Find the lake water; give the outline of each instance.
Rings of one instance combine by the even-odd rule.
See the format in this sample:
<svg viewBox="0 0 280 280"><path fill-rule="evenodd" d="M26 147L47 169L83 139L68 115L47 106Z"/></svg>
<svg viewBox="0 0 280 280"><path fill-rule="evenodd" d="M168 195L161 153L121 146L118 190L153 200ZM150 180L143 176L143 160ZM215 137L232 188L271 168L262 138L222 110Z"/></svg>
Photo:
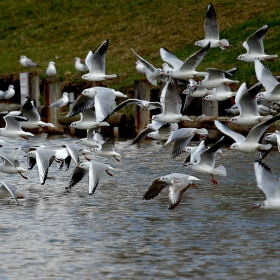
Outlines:
<svg viewBox="0 0 280 280"><path fill-rule="evenodd" d="M15 184L20 189L30 190L29 198L19 201L18 207L12 199L0 199L1 222L0 227L0 279L188 279L278 279L280 272L280 242L279 231L280 211L251 208L252 206L264 200L264 195L256 186L253 164L258 154L244 154L222 148L224 153L218 157L217 164L223 164L227 169L227 177L216 177L218 186L211 185L210 176L191 172L187 169L178 167L185 160L185 155L169 160L172 144L164 148L156 142L145 140L141 144L128 147L129 141L116 141L116 148L124 157L119 164L115 159L95 157L95 159L111 165L120 171L112 171L114 177L103 174L94 196L88 196L88 181L87 177L70 190L64 190L73 167L68 172L56 169L55 163L50 169L49 175L55 178L47 180L44 186L40 185L36 167L28 174L29 180L24 180L18 175L1 174L1 180ZM184 195L178 208L173 211L167 210L167 190L151 201L142 200L143 194L156 177L180 171L200 178L196 188L189 189ZM272 170L276 177L280 176L279 154L275 149L265 160ZM74 143L77 139L66 136L49 138L41 143L58 148L62 143L69 142ZM6 155L15 155L26 166L23 152L15 153L13 149L17 142L12 140L0 153Z"/></svg>

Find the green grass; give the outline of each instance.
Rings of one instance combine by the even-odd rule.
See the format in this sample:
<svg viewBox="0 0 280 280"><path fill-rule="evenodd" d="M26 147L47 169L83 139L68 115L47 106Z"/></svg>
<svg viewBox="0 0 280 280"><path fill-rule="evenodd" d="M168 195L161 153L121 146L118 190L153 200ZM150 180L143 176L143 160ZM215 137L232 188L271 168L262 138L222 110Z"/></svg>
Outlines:
<svg viewBox="0 0 280 280"><path fill-rule="evenodd" d="M196 41L203 38L204 34L203 24L208 1L187 0L183 1L141 0L130 1L120 0L116 1L96 0L89 1L67 0L37 1L27 0L23 1L13 0L0 2L1 13L0 17L1 23L0 42L1 46L0 63L0 75L18 74L22 69L19 63L19 57L24 54L39 64L39 68L30 70L37 72L43 77L49 61L56 61L59 81L76 82L82 81L81 74L76 72L74 68L74 58L77 56L84 60L89 50L97 48L105 39L109 39L110 44L106 56L106 74L115 73L120 77L113 81L108 82L109 86L117 89L133 86L134 80L144 77L136 72L135 67L136 56L130 51L131 47L141 56L157 67L161 67L163 62L160 57L159 48L164 46L183 60L200 49L192 44ZM250 34L266 24L271 26L264 40L265 49L268 54L274 54L279 52L278 38L280 38L280 7L278 1L256 1L252 0L242 1L221 0L213 2L220 27L221 38L226 38L231 41L232 47L224 52L219 49L210 50L196 70L202 71L209 66L225 70L235 67L239 67L239 71L235 75L234 79L252 84L256 81L253 64L247 64L234 59L245 51L242 44ZM279 74L280 59L267 65L274 75Z"/></svg>

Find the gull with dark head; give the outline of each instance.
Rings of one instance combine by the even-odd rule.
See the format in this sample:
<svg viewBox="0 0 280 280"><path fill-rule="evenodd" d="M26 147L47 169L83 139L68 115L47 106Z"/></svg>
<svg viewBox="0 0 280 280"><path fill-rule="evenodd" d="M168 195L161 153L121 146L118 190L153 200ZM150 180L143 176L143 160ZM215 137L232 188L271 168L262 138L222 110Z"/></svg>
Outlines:
<svg viewBox="0 0 280 280"><path fill-rule="evenodd" d="M179 173L173 173L167 175L156 178L152 183L148 189L143 196L144 201L145 200L149 200L154 198L158 196L161 192L161 191L167 187L169 187L168 200L168 209L170 210L174 210L179 204L181 200L183 194L192 186L194 186L191 181L201 180L196 177L185 174Z"/></svg>

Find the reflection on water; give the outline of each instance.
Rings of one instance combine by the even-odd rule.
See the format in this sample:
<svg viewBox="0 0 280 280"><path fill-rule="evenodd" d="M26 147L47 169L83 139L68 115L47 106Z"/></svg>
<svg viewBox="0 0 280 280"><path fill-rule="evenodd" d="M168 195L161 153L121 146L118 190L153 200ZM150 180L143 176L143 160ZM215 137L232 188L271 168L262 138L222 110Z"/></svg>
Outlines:
<svg viewBox="0 0 280 280"><path fill-rule="evenodd" d="M197 185L186 192L178 208L172 212L167 209L167 190L151 201L142 201L142 195L156 177L175 172L190 172L185 168L178 168L184 159L184 154L173 160L169 159L171 146L163 147L155 142L144 141L137 146L127 147L129 141L119 141L116 148L124 157L120 163L112 159L94 157L98 160L111 165L120 171L114 171L114 178L104 174L94 196L88 196L87 177L70 190L64 190L70 171L57 170L55 164L51 168L49 174L55 178L47 180L45 186L40 185L36 169L29 174L29 180L25 180L16 175L1 174L1 180L13 183L20 188L29 190L30 194L27 200L21 200L18 207L12 199L2 199L0 205L1 212L0 235L1 244L0 271L1 279L28 279L32 278L49 279L76 279L80 276L83 279L208 279L276 279L280 272L278 256L280 247L278 235L280 211L274 210L252 209L253 205L263 200L264 196L256 187L253 163L258 154L246 155L222 148L224 152L217 161L227 167L228 177L217 177L218 185L212 186L209 175L192 174L202 179ZM280 154L275 150L265 159L277 178L280 173L278 162ZM66 141L75 142L75 139L63 138L53 138L44 140L43 144L51 144L58 147ZM22 151L14 154L25 165ZM8 155L12 149L5 148L1 153ZM16 142L12 142L9 147L15 147Z"/></svg>

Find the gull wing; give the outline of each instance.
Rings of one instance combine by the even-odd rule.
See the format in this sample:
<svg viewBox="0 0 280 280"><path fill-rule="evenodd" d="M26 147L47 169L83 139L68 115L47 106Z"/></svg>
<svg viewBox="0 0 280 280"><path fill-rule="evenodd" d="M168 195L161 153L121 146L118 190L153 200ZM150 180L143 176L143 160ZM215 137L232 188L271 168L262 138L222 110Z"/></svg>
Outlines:
<svg viewBox="0 0 280 280"><path fill-rule="evenodd" d="M181 114L180 113L182 106L182 101L180 97L180 94L179 87L175 79L169 78L169 79L163 89L161 94L160 101L162 105L163 109L163 113L167 113L168 112L177 114Z"/></svg>
<svg viewBox="0 0 280 280"><path fill-rule="evenodd" d="M195 69L202 60L210 48L210 43L207 44L207 45L189 57L188 57L180 68L181 71L191 70L195 70Z"/></svg>
<svg viewBox="0 0 280 280"><path fill-rule="evenodd" d="M107 169L108 169L108 166L105 164L99 162L93 161L91 161L89 167L89 194L92 195L93 195L97 187L100 180L101 173Z"/></svg>
<svg viewBox="0 0 280 280"><path fill-rule="evenodd" d="M205 37L205 39L219 39L219 27L217 22L216 13L213 5L211 4L209 4L207 9L206 16L204 23Z"/></svg>
<svg viewBox="0 0 280 280"><path fill-rule="evenodd" d="M93 107L95 102L95 99L90 98L84 95L80 95L76 100L74 103L72 108L65 117L70 117L78 114L86 109L90 107Z"/></svg>
<svg viewBox="0 0 280 280"><path fill-rule="evenodd" d="M86 163L84 162L80 162L75 168L69 178L68 182L68 186L64 188L66 188L66 189L70 188L74 186L83 179L84 176L88 173L88 169L82 168L79 165L82 163ZM86 164L89 165L89 164L90 163Z"/></svg>
<svg viewBox="0 0 280 280"><path fill-rule="evenodd" d="M4 189L8 192L9 192L16 202L18 205L18 202L16 192L17 188L12 185L7 183L1 182L0 183L0 189Z"/></svg>
<svg viewBox="0 0 280 280"><path fill-rule="evenodd" d="M109 43L108 39L107 41L106 39L95 52L91 50L88 54L85 60L85 63L88 68L90 73L101 73L105 74L105 56Z"/></svg>
<svg viewBox="0 0 280 280"><path fill-rule="evenodd" d="M170 185L170 184L165 182L159 181L159 178L156 178L149 187L148 189L143 196L144 201L145 200L149 200L154 198L159 195L160 192L166 187Z"/></svg>
<svg viewBox="0 0 280 280"><path fill-rule="evenodd" d="M162 60L166 62L171 65L175 70L175 68L179 68L183 65L183 61L178 58L172 53L170 51L163 47L160 48L160 53Z"/></svg>
<svg viewBox="0 0 280 280"><path fill-rule="evenodd" d="M178 183L175 183L176 180L172 180L172 183L170 187L169 186L168 201L168 209L170 210L174 210L179 204L181 200L182 196L191 185L189 182L186 186L186 182L182 181L183 182L179 181Z"/></svg>
<svg viewBox="0 0 280 280"><path fill-rule="evenodd" d="M258 142L268 127L276 121L280 119L280 114L277 115L257 125L252 128L247 136L246 141L247 142Z"/></svg>
<svg viewBox="0 0 280 280"><path fill-rule="evenodd" d="M259 114L258 112L256 96L260 90L263 84L259 83L258 83L252 86L251 88L247 89L247 87L246 83L243 83L238 90L236 96L235 101L239 109L240 113L240 115L244 116L249 115L253 115L258 116Z"/></svg>
<svg viewBox="0 0 280 280"><path fill-rule="evenodd" d="M258 160L254 162L254 167L257 184L257 185L264 193L267 199L278 197L279 197L280 191L280 184L279 180L274 179L271 172L270 168L264 163L261 161L259 161Z"/></svg>
<svg viewBox="0 0 280 280"><path fill-rule="evenodd" d="M279 83L275 77L273 75L267 66L260 60L256 59L255 62L255 71L257 78L263 85L267 91L271 92Z"/></svg>
<svg viewBox="0 0 280 280"><path fill-rule="evenodd" d="M35 101L30 99L29 97L26 97L25 101L20 110L21 111L23 116L27 118L30 122L40 121L41 118L38 112Z"/></svg>
<svg viewBox="0 0 280 280"><path fill-rule="evenodd" d="M136 136L136 138L129 144L130 145L128 146L133 145L140 142L141 141L145 139L145 138L149 133L157 131L153 128L147 128L143 130Z"/></svg>
<svg viewBox="0 0 280 280"><path fill-rule="evenodd" d="M247 51L249 53L253 53L264 54L264 50L263 41L262 41L265 35L268 30L269 26L268 25L264 25L264 26L249 36L245 42L244 41L243 46Z"/></svg>
<svg viewBox="0 0 280 280"><path fill-rule="evenodd" d="M220 122L216 120L215 119L214 123L218 130L219 130L224 134L230 137L236 142L245 142L246 138L246 137L234 131Z"/></svg>

